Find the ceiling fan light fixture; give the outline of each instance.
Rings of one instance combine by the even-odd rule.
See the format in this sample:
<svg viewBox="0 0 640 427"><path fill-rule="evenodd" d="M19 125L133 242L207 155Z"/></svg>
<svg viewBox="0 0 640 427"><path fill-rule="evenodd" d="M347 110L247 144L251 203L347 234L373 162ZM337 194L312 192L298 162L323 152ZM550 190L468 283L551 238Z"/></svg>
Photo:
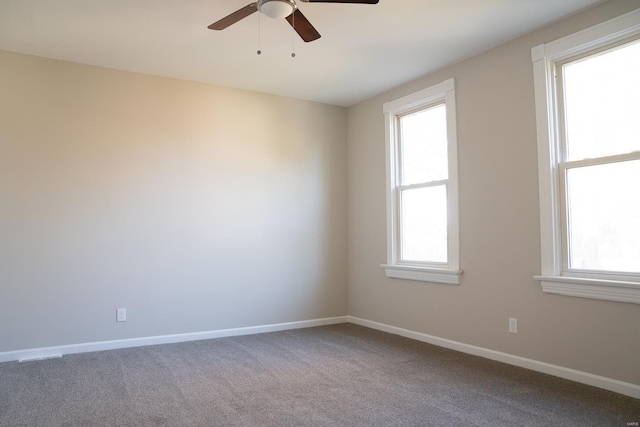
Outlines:
<svg viewBox="0 0 640 427"><path fill-rule="evenodd" d="M287 17L292 14L296 10L296 6L293 0L262 0L258 2L258 7L259 11L263 13L267 16L274 19L283 19Z"/></svg>

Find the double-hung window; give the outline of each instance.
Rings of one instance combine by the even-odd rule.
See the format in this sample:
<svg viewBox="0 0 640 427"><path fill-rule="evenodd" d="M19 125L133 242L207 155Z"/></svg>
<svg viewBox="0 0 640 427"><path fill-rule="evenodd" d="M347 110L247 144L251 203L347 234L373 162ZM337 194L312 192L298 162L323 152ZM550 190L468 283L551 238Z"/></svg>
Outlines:
<svg viewBox="0 0 640 427"><path fill-rule="evenodd" d="M460 274L458 258L458 211L457 160L454 79L442 83L384 105L386 124L387 158L387 229L388 255L387 264L383 264L387 277L455 284L460 284Z"/></svg>
<svg viewBox="0 0 640 427"><path fill-rule="evenodd" d="M640 303L640 9L558 41L538 46L532 50L536 86L542 246L542 275L536 276L545 292L607 300Z"/></svg>

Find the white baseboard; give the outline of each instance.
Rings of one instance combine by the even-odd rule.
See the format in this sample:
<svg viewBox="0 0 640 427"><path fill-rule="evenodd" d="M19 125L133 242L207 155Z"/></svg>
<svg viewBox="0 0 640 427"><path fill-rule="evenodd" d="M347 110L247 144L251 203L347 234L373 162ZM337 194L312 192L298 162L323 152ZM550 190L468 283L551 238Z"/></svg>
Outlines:
<svg viewBox="0 0 640 427"><path fill-rule="evenodd" d="M524 368L611 391L638 399L640 399L640 385L625 382L563 367L488 349L437 337L372 321L350 316L348 316L348 322L355 324L424 342L446 348Z"/></svg>
<svg viewBox="0 0 640 427"><path fill-rule="evenodd" d="M68 345L12 351L0 353L0 362L38 360L72 354L161 344L165 344L281 331L345 323L351 323L416 340L524 368L611 391L628 396L640 399L640 385L625 382L517 356L450 340L351 316L340 316L330 318L239 328L189 333L137 338Z"/></svg>
<svg viewBox="0 0 640 427"><path fill-rule="evenodd" d="M0 362L5 362L22 360L26 361L57 357L63 355L144 346L202 340L234 336L248 335L321 326L348 322L348 316L335 317L294 322L210 331L147 337L87 343L12 351L0 353Z"/></svg>

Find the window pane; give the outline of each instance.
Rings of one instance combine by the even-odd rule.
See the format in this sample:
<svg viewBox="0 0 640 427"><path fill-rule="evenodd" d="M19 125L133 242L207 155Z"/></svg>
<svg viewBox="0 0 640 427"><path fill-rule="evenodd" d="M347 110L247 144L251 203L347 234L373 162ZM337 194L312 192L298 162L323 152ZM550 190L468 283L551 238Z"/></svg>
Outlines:
<svg viewBox="0 0 640 427"><path fill-rule="evenodd" d="M401 184L405 185L447 179L448 173L446 118L446 108L443 104L405 116L400 116L401 166Z"/></svg>
<svg viewBox="0 0 640 427"><path fill-rule="evenodd" d="M640 43L633 43L587 59L567 64L563 67L565 94L565 108L567 140L567 161L640 151L640 79Z"/></svg>
<svg viewBox="0 0 640 427"><path fill-rule="evenodd" d="M569 236L569 268L593 270L606 270L624 272L640 272L640 192L638 188L640 181L640 160L571 169L567 171Z"/></svg>
<svg viewBox="0 0 640 427"><path fill-rule="evenodd" d="M441 186L404 190L401 194L401 257L402 261L447 262L447 203L446 186Z"/></svg>

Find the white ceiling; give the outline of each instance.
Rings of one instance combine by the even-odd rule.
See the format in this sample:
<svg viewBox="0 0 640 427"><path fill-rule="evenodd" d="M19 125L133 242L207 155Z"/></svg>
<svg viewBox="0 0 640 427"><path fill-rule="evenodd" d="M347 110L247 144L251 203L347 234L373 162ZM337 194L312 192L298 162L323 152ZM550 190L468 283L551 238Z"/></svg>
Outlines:
<svg viewBox="0 0 640 427"><path fill-rule="evenodd" d="M245 0L0 0L0 49L117 69L203 82L344 106L348 106L452 63L483 51L581 10L603 2L599 0L382 0L376 5L313 3L297 2L300 9L322 36L319 40L305 44L284 20L274 21L263 15L260 20L262 55L258 55L258 12L220 32L206 29L208 25L251 2ZM295 44L296 58L291 57L293 39Z"/></svg>

